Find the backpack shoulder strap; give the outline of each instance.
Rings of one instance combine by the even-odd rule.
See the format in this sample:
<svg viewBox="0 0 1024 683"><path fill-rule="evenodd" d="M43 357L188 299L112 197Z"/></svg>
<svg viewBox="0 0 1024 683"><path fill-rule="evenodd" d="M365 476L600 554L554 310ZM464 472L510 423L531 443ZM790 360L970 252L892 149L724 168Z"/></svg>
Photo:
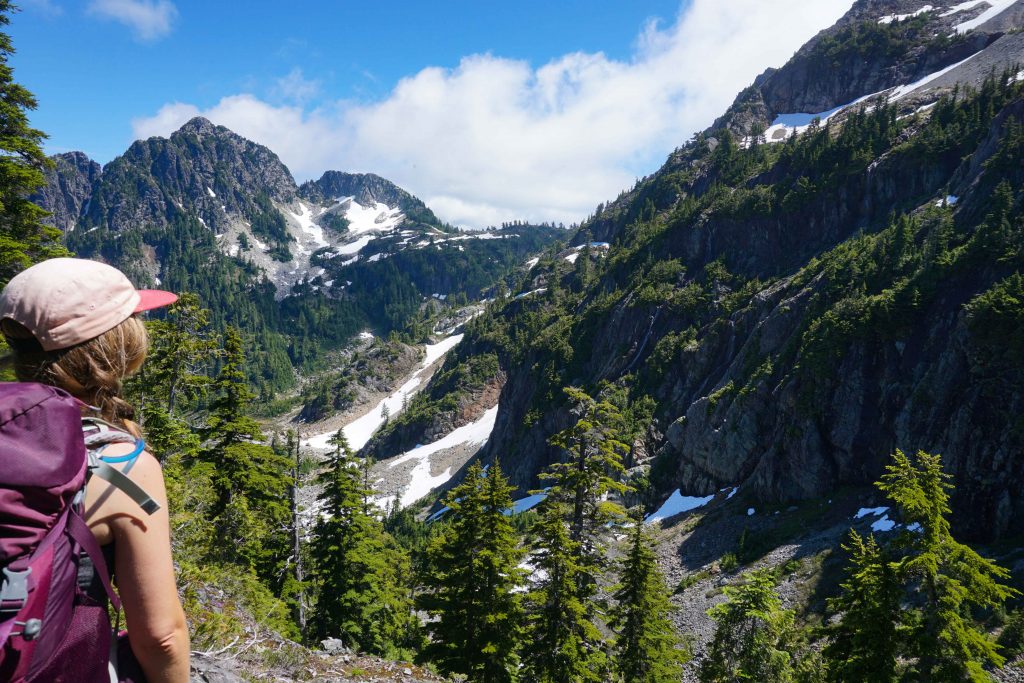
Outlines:
<svg viewBox="0 0 1024 683"><path fill-rule="evenodd" d="M97 418L84 418L83 423L83 431L89 458L88 469L90 476L95 475L121 490L142 508L147 514L151 515L160 509L160 505L142 488L125 474L132 466L145 447L145 442ZM102 449L111 443L134 443L135 447L131 453L122 456L102 457ZM110 465L118 463L127 463L124 473Z"/></svg>

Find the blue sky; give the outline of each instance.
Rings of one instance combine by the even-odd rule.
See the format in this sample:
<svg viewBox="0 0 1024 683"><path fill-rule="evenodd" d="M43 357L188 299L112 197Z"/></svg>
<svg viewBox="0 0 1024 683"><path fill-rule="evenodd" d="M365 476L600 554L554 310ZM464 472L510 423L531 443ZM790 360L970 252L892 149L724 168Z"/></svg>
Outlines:
<svg viewBox="0 0 1024 683"><path fill-rule="evenodd" d="M32 123L50 135L48 151L82 150L102 163L111 160L138 137L169 134L192 115L201 114L275 150L301 181L329 169L380 172L423 198L446 219L474 227L514 218L573 222L656 168L670 151L707 124L766 66L780 66L803 42L846 11L853 0L816 0L810 11L802 0L618 0L386 2L312 1L201 2L186 0L24 0L9 29L17 52L12 60L17 80L34 92L40 102ZM777 16L793 17L780 28Z"/></svg>

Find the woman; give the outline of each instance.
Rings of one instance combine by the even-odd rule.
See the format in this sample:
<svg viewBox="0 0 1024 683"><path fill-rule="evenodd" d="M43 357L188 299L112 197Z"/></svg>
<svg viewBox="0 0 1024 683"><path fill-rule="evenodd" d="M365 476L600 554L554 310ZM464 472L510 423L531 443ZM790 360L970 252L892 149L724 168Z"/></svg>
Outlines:
<svg viewBox="0 0 1024 683"><path fill-rule="evenodd" d="M135 314L175 302L176 295L155 290L137 290L121 272L111 266L88 260L61 258L38 263L13 278L0 295L0 329L12 350L12 362L19 381L44 383L64 389L90 407L89 413L140 438L140 431L131 420L133 410L120 396L122 381L141 367L148 347L147 330ZM94 476L86 490L85 519L108 558L112 556L112 567L123 605L131 647L149 682L185 683L189 678L189 640L184 614L178 597L171 555L166 495L160 464L151 454L143 450L131 463L128 475L161 506L150 516L123 492ZM107 446L102 455L114 460L133 452L133 444L117 443Z"/></svg>

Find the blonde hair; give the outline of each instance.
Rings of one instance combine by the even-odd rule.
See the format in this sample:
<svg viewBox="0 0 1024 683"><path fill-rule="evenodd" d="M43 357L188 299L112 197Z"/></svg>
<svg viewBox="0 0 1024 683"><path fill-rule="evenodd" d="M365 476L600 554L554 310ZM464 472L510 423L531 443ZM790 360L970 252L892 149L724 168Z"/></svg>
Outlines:
<svg viewBox="0 0 1024 683"><path fill-rule="evenodd" d="M133 315L113 328L94 338L65 349L45 351L29 330L11 319L0 320L0 330L13 351L8 361L12 365L18 381L39 382L60 388L98 410L103 419L140 437L140 428L132 420L135 411L121 396L123 380L138 370L145 358L148 348L148 337L144 323Z"/></svg>

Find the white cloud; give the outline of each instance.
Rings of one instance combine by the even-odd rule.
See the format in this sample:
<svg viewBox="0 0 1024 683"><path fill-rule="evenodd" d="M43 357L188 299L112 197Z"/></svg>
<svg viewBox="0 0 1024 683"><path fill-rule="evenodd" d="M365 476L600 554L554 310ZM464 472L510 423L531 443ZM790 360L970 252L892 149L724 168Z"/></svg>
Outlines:
<svg viewBox="0 0 1024 683"><path fill-rule="evenodd" d="M286 100L300 103L304 103L317 95L320 91L321 84L319 80L305 78L302 69L295 67L285 76L277 80L274 89L275 93Z"/></svg>
<svg viewBox="0 0 1024 683"><path fill-rule="evenodd" d="M293 97L294 105L275 106L250 94L232 95L205 111L180 103L166 105L154 116L133 121L136 136L167 135L196 112L276 151L299 179L315 177L326 169L375 172L394 181L425 200L445 220L477 227L515 218L576 222L662 163L666 155L723 112L736 94L768 66L780 66L816 32L834 23L850 6L853 0L729 0L696 0L685 3L675 23L665 28L650 22L637 38L634 55L627 61L612 60L602 54L570 53L535 69L526 62L486 54L465 57L456 69L427 68L400 81L385 99L365 105L342 101L314 108L301 107L302 98ZM298 69L289 75L300 87L307 82Z"/></svg>
<svg viewBox="0 0 1024 683"><path fill-rule="evenodd" d="M144 41L155 40L169 33L178 14L176 6L169 0L92 0L88 6L89 13L115 20L131 28L137 39Z"/></svg>

